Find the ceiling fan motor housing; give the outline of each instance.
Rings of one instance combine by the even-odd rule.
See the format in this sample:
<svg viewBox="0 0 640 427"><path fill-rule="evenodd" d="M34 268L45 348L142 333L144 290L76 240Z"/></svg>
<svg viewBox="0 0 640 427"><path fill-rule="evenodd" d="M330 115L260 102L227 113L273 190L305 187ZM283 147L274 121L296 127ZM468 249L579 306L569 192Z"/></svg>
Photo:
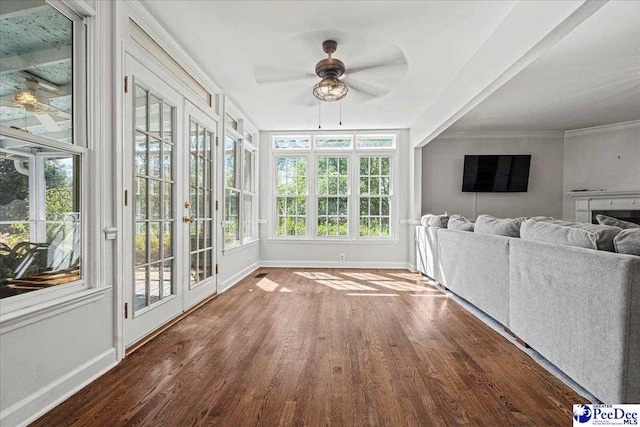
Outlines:
<svg viewBox="0 0 640 427"><path fill-rule="evenodd" d="M316 74L321 78L332 77L337 78L344 74L345 70L345 66L343 62L338 59L332 58L332 54L337 50L337 42L333 40L327 40L323 42L323 49L329 56L329 57L318 62L315 69Z"/></svg>

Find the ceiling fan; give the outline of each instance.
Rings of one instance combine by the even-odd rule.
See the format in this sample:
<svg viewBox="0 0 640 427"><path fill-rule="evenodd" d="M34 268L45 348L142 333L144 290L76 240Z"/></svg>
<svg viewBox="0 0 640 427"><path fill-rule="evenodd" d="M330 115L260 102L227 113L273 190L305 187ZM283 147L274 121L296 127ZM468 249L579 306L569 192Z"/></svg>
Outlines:
<svg viewBox="0 0 640 427"><path fill-rule="evenodd" d="M54 95L61 90L59 87L29 74L24 72L25 80L26 90L22 90L10 96L1 97L2 105L10 108L23 109L33 114L40 123L50 132L56 132L62 130L52 116L59 116L70 121L72 115L50 105L50 100L46 93Z"/></svg>
<svg viewBox="0 0 640 427"><path fill-rule="evenodd" d="M337 41L330 39L322 42L322 49L329 56L318 62L315 67L315 74L302 70L294 70L287 68L268 66L258 66L254 68L255 82L262 86L271 85L281 85L322 79L313 86L304 89L292 100L293 104L309 106L317 105L318 100L328 102L341 100L349 93L348 99L352 99L357 102L364 102L385 96L390 90L390 83L397 81L397 76L405 74L407 67L407 61L401 50L394 45L384 45L364 59L360 55L347 66L343 61L333 57L338 47ZM351 49L352 53L362 53L355 49Z"/></svg>

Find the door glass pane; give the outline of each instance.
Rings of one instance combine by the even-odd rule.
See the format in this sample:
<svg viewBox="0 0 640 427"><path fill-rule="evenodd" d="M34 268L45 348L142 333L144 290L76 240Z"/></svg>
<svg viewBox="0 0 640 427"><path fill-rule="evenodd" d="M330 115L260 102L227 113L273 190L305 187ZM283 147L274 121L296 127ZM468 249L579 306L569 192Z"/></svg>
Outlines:
<svg viewBox="0 0 640 427"><path fill-rule="evenodd" d="M134 96L136 126L134 160L134 249L135 284L134 297L134 311L159 302L176 291L173 285L173 259L175 255L175 248L173 244L174 228L174 199L173 195L174 171L173 163L174 107L167 104L158 96L137 85Z"/></svg>
<svg viewBox="0 0 640 427"><path fill-rule="evenodd" d="M196 221L190 225L190 286L194 287L212 276L212 261L211 257L214 239L212 234L213 226L212 210L213 194L212 178L213 174L213 162L211 150L211 144L214 137L212 130L200 124L192 118L189 125L191 130L189 189L191 201L190 214ZM233 151L235 154L235 141L231 140L234 145Z"/></svg>

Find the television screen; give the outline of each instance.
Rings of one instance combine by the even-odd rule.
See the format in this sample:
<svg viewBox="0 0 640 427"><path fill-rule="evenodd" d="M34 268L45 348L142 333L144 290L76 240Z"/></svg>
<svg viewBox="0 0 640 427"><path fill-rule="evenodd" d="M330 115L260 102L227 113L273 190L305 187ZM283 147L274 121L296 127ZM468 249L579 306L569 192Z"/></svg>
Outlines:
<svg viewBox="0 0 640 427"><path fill-rule="evenodd" d="M462 192L527 192L531 155L466 155L464 161L464 167Z"/></svg>

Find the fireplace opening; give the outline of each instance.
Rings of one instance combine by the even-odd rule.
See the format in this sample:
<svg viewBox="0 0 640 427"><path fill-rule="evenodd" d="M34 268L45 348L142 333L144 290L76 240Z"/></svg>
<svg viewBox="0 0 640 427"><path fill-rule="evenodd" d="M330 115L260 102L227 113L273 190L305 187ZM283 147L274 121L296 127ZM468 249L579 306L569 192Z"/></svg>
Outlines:
<svg viewBox="0 0 640 427"><path fill-rule="evenodd" d="M635 223L640 225L640 210L599 210L597 211L592 211L591 219L593 224L598 224L595 216L600 214L616 218L621 220Z"/></svg>

